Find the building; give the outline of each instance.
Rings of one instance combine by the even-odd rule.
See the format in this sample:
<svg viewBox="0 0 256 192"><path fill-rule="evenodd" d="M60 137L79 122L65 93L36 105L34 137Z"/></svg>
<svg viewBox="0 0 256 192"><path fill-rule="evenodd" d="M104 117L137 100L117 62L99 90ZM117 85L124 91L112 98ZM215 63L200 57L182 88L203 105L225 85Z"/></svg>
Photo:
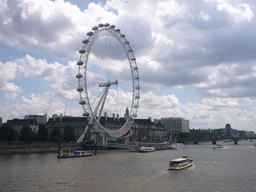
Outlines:
<svg viewBox="0 0 256 192"><path fill-rule="evenodd" d="M175 118L171 117L172 118L167 118L155 119L154 122L157 123L157 122L162 124L164 126L167 133L167 137L171 137L169 136L176 138L178 135L179 134L183 132L189 132L190 128L189 127L189 120L187 120L183 118L179 117Z"/></svg>
<svg viewBox="0 0 256 192"><path fill-rule="evenodd" d="M24 126L29 126L32 130L33 132L37 133L38 129L39 131L39 126L35 119L14 119L12 120L7 120L7 124L11 125L12 127L20 133L20 131L23 127Z"/></svg>
<svg viewBox="0 0 256 192"><path fill-rule="evenodd" d="M49 118L48 123L47 121L46 128L47 128L49 133L56 127L60 128L61 133L63 134L64 130L65 127L69 126L75 129L75 138L76 140L83 134L88 122L88 118L86 117L79 117L63 116L59 116L55 114L51 116L53 117L51 118Z"/></svg>
<svg viewBox="0 0 256 192"><path fill-rule="evenodd" d="M159 122L155 123L151 121L151 117L147 119L135 119L131 129L132 137L130 140L142 141L157 142L165 141L166 137L166 131L164 126ZM67 126L71 126L75 131L75 140L76 140L83 134L86 127L88 123L89 122L87 117L77 117L63 116L53 115L48 121L46 125L47 128L50 134L54 127L59 127L62 134L64 132L64 128ZM127 119L125 119L129 117L126 110L124 117L119 117L119 114L112 114L112 117L108 117L106 112L100 119L100 124L107 128L107 129L115 131L116 130L120 128L125 124ZM87 136L91 135L90 131Z"/></svg>
<svg viewBox="0 0 256 192"><path fill-rule="evenodd" d="M227 129L223 128L218 128L220 129L212 129L211 132L214 132L218 134L223 135L227 134Z"/></svg>
<svg viewBox="0 0 256 192"><path fill-rule="evenodd" d="M160 123L154 124L156 123L152 122L151 118L147 118L149 119L135 119L132 128L131 127L132 136L131 140L134 139L137 141L151 141L149 142L156 141L164 141L166 138L166 132L164 126ZM119 118L119 114L115 115L114 113L111 118L107 116L106 112L103 117L100 118L100 123L105 127L109 129L114 131L120 128L124 125L126 121L129 116L129 112L126 111L124 117Z"/></svg>
<svg viewBox="0 0 256 192"><path fill-rule="evenodd" d="M37 120L35 121L39 124L46 124L47 122L47 116L45 115L25 115L24 119L32 119Z"/></svg>
<svg viewBox="0 0 256 192"><path fill-rule="evenodd" d="M228 136L231 136L232 132L231 129L231 125L230 124L226 124L225 127L226 131Z"/></svg>
<svg viewBox="0 0 256 192"><path fill-rule="evenodd" d="M160 142L165 141L166 137L166 133L165 128L161 123L155 123L151 121L151 118L147 118L149 119L135 119L132 128L133 136L136 140L137 141L143 141L156 142Z"/></svg>
<svg viewBox="0 0 256 192"><path fill-rule="evenodd" d="M2 124L2 117L0 117L0 127Z"/></svg>
<svg viewBox="0 0 256 192"><path fill-rule="evenodd" d="M245 131L246 138L247 137L251 137L251 138L255 136L254 132L252 131Z"/></svg>

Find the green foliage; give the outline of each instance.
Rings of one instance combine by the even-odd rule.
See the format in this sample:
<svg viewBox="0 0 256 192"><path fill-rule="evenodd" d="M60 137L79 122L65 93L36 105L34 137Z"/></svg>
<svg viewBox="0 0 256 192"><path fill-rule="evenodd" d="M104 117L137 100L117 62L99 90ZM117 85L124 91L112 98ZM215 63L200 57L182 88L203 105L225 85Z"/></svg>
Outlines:
<svg viewBox="0 0 256 192"><path fill-rule="evenodd" d="M25 142L29 142L33 141L33 139L35 135L36 134L32 131L31 127L26 125L25 127L24 125L20 131L20 135L19 140Z"/></svg>
<svg viewBox="0 0 256 192"><path fill-rule="evenodd" d="M73 141L75 141L75 132L74 128L70 126L66 126L64 129L63 137L64 141L68 142Z"/></svg>
<svg viewBox="0 0 256 192"><path fill-rule="evenodd" d="M44 124L40 124L42 125L39 125L39 129L36 135L35 140L41 142L45 142L49 140L49 134L47 129L45 125Z"/></svg>
<svg viewBox="0 0 256 192"><path fill-rule="evenodd" d="M205 140L211 140L215 138L217 135L218 137L218 133L215 133L208 130L190 130L190 132L188 133L180 133L178 136L178 141L188 141Z"/></svg>
<svg viewBox="0 0 256 192"><path fill-rule="evenodd" d="M16 130L10 125L6 123L4 123L0 128L0 140L4 142L8 141L12 142L10 141L14 141L18 139L18 131Z"/></svg>
<svg viewBox="0 0 256 192"><path fill-rule="evenodd" d="M191 130L189 134L191 135L189 136L195 139L211 139L215 137L216 135L217 137L217 133L211 132L207 130Z"/></svg>
<svg viewBox="0 0 256 192"><path fill-rule="evenodd" d="M59 143L61 140L60 136L57 134L53 137L52 142L54 142Z"/></svg>
<svg viewBox="0 0 256 192"><path fill-rule="evenodd" d="M191 135L188 133L182 132L184 133L180 133L178 136L178 138L187 138Z"/></svg>
<svg viewBox="0 0 256 192"><path fill-rule="evenodd" d="M59 127L54 127L50 134L50 141L55 142L60 142L62 137L62 135Z"/></svg>

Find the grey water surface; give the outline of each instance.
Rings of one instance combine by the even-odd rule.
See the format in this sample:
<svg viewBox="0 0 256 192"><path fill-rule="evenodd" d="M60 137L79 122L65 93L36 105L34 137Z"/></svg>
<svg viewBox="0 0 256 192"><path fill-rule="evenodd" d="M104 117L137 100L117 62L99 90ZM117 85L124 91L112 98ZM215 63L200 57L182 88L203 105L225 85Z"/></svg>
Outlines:
<svg viewBox="0 0 256 192"><path fill-rule="evenodd" d="M209 192L213 191L220 192L242 192L256 192L256 149L253 145L253 142L245 141L239 141L237 146L232 143L223 143L225 149L212 150L212 143L200 143L197 145L185 145L185 148L180 150L166 150L149 153L145 153L118 151L110 151L112 150L98 152L96 156L78 158L62 159L57 159L57 154L53 153L32 154L4 155L0 156L0 191L75 191L104 192L125 191L144 192L178 192L187 191L192 192L196 191ZM168 166L169 160L180 157L185 155L194 160L194 166L190 168L178 171L169 171Z"/></svg>

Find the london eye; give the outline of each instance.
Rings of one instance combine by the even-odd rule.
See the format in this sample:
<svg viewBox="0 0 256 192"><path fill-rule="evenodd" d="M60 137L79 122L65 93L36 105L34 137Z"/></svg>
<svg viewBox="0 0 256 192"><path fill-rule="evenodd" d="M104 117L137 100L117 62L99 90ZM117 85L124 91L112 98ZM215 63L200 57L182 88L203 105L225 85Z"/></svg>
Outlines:
<svg viewBox="0 0 256 192"><path fill-rule="evenodd" d="M90 126L96 131L103 133L111 137L117 138L122 136L130 130L134 120L137 116L137 112L139 107L140 91L139 74L135 56L129 42L122 33L120 29L115 29L115 25L110 25L107 23L93 27L91 31L87 33L87 38L82 41L83 45L82 49L79 51L80 55L80 59L77 63L78 67L78 73L76 77L78 80L78 86L77 91L79 92L80 98L79 104L83 107L83 116L88 117L89 121L84 133L77 142L81 142L85 133ZM123 114L128 107L129 111L129 115L125 118L125 122L119 127L111 130L107 125L102 123L100 119L103 115L110 114L118 116Z"/></svg>

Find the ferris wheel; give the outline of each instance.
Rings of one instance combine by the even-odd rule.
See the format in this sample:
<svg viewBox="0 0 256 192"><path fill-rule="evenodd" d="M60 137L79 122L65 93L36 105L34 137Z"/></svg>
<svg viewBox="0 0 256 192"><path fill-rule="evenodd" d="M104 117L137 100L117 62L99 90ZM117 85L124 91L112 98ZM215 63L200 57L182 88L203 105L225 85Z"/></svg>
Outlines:
<svg viewBox="0 0 256 192"><path fill-rule="evenodd" d="M83 48L79 51L80 55L80 59L77 63L78 67L78 73L76 77L78 80L78 86L77 91L79 92L80 98L79 104L81 104L84 112L83 115L89 117L89 123L85 130L85 133L90 126L95 130L105 134L111 137L121 137L129 131L133 123L135 117L137 117L137 112L139 107L140 91L139 75L135 57L131 48L129 41L127 41L124 34L120 33L120 29L115 29L114 25L107 24L100 24L92 28L92 31L87 33L88 38L83 40ZM126 113L126 118L122 118L123 122L119 122L119 127L113 128L102 117L107 116L109 114L113 115L113 119L119 120L128 108L129 114Z"/></svg>

